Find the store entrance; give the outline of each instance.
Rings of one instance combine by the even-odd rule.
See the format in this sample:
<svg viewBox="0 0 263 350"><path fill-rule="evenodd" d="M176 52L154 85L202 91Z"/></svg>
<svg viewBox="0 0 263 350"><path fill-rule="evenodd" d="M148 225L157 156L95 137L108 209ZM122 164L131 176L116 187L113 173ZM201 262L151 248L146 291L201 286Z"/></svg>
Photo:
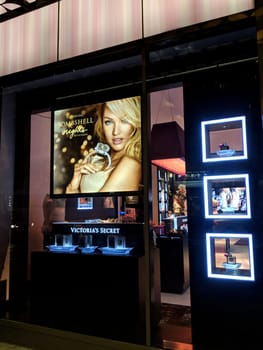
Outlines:
<svg viewBox="0 0 263 350"><path fill-rule="evenodd" d="M177 87L170 89L151 93L151 117L152 169L152 200L153 228L156 244L160 254L161 318L157 334L159 338L160 346L167 349L175 349L178 343L192 344L191 327L191 312L190 289L188 234L186 176L184 150L184 124L183 101L183 87Z"/></svg>

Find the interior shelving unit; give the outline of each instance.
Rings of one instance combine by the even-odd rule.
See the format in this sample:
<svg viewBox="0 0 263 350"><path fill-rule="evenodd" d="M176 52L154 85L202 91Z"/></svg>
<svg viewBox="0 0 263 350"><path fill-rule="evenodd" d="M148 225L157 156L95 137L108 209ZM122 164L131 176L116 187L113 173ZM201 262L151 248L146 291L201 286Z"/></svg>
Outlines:
<svg viewBox="0 0 263 350"><path fill-rule="evenodd" d="M168 211L168 174L164 169L158 168L157 172L158 190L158 209L159 223L162 223L164 218L167 217Z"/></svg>

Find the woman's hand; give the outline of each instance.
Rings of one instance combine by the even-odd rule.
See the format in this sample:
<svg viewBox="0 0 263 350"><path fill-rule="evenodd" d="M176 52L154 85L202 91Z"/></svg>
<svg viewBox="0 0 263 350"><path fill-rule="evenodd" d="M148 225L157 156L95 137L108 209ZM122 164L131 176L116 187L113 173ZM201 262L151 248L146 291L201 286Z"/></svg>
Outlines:
<svg viewBox="0 0 263 350"><path fill-rule="evenodd" d="M97 172L96 166L86 161L89 159L91 154L94 153L94 150L90 150L90 151L86 157L75 164L74 169L73 177L72 178L66 189L66 194L71 193L78 193L81 179L83 174L87 175L92 174Z"/></svg>

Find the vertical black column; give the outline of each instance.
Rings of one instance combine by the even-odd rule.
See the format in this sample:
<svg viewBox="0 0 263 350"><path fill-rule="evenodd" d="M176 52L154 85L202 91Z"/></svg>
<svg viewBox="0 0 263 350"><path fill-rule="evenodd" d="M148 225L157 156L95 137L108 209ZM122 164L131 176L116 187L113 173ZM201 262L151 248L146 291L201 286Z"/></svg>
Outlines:
<svg viewBox="0 0 263 350"><path fill-rule="evenodd" d="M262 283L260 242L262 234L262 220L259 215L259 211L263 212L262 205L259 200L263 193L259 180L261 176L261 166L258 160L258 155L262 153L261 141L262 137L259 92L258 67L256 60L252 58L242 62L234 62L230 65L223 65L193 76L191 80L185 82L184 92L186 144L186 158L188 182L188 212L191 291L192 323L192 335L193 343L197 348L208 349L238 349L245 344L251 348L261 342L261 332L257 316L263 313ZM242 281L231 279L221 279L208 277L207 272L206 249L206 232L215 232L215 225L221 225L222 232L248 232L253 234L256 281ZM203 176L207 174L211 175L234 174L239 172L248 173L250 178L251 186L252 219L242 220L221 220L205 219L204 213ZM230 117L245 114L247 122L248 159L244 161L209 163L202 163L201 128L201 121Z"/></svg>

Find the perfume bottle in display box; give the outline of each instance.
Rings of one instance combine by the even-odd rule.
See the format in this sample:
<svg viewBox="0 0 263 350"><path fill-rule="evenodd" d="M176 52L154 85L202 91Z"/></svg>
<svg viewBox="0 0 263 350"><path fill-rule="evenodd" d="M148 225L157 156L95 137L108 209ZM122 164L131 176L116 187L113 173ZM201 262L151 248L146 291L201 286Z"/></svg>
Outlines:
<svg viewBox="0 0 263 350"><path fill-rule="evenodd" d="M218 233L206 233L206 243L207 261L208 277L227 279L249 280L253 281L255 280L254 273L253 245L252 234Z"/></svg>
<svg viewBox="0 0 263 350"><path fill-rule="evenodd" d="M125 236L117 235L108 235L107 238L107 246L105 247L101 247L97 248L103 253L101 254L116 255L128 255L131 251L134 248L128 247L126 247L126 238Z"/></svg>
<svg viewBox="0 0 263 350"><path fill-rule="evenodd" d="M72 235L70 234L55 234L55 243L56 244L47 246L47 247L49 251L58 252L72 252L76 250L77 246L78 245L73 245Z"/></svg>
<svg viewBox="0 0 263 350"><path fill-rule="evenodd" d="M249 178L248 174L231 174L227 175L204 176L203 179L204 196L205 218L225 218L230 219L251 218L250 194L249 189Z"/></svg>
<svg viewBox="0 0 263 350"><path fill-rule="evenodd" d="M96 249L98 246L93 245L93 235L89 234L81 234L79 235L78 246L78 250L79 250L83 253L94 253Z"/></svg>
<svg viewBox="0 0 263 350"><path fill-rule="evenodd" d="M126 245L126 240L125 236L113 235L108 235L107 240L107 247L99 247L99 250L103 253L101 254L120 255L125 255L130 254L130 251L134 248L127 248Z"/></svg>
<svg viewBox="0 0 263 350"><path fill-rule="evenodd" d="M203 162L229 161L230 160L247 159L247 148L246 129L245 116L237 116L239 117L234 117L218 119L207 121L201 122L202 150L202 158Z"/></svg>

